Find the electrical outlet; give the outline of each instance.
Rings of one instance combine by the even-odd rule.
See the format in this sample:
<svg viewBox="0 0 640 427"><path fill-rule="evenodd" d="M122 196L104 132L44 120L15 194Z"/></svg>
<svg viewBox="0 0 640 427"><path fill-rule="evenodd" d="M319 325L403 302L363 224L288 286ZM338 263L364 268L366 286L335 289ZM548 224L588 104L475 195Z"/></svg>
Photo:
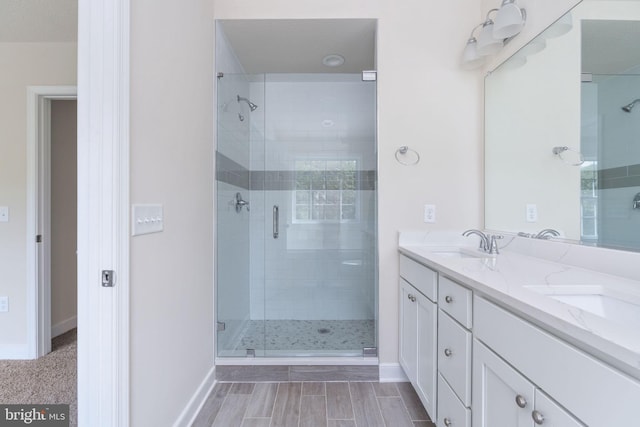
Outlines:
<svg viewBox="0 0 640 427"><path fill-rule="evenodd" d="M537 205L535 204L527 204L526 207L526 221L530 223L534 223L538 221L538 216Z"/></svg>
<svg viewBox="0 0 640 427"><path fill-rule="evenodd" d="M0 312L8 312L9 310L9 301L7 296L3 296L1 297L0 298Z"/></svg>
<svg viewBox="0 0 640 427"><path fill-rule="evenodd" d="M425 206L424 204L424 222L427 223L435 223L436 221L436 209L435 205L430 204L426 204Z"/></svg>

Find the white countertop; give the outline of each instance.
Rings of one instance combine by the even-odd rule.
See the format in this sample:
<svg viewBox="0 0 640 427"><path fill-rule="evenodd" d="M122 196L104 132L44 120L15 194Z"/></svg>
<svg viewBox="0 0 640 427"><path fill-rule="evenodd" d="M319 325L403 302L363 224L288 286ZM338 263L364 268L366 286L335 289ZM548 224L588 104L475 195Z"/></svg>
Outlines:
<svg viewBox="0 0 640 427"><path fill-rule="evenodd" d="M575 287L578 293L588 287L603 288L606 292L619 293L629 296L636 302L640 302L640 281L636 275L640 273L640 254L555 242L511 236L500 242L501 252L495 257L456 257L438 253L463 247L465 251L476 252L478 237L463 238L459 232L439 232L435 233L401 233L399 241L400 252L471 288L476 294L484 296L546 330L634 377L640 380L640 325L611 320L573 306L558 301L540 292L551 293L559 286L570 290ZM537 292L527 286L536 286ZM597 266L598 271L587 268ZM619 271L621 275L611 274Z"/></svg>

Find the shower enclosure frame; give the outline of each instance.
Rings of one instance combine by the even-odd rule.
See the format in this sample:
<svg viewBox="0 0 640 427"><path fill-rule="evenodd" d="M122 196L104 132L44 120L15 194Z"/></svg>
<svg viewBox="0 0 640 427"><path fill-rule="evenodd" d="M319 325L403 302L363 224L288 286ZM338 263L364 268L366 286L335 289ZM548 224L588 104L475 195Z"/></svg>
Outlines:
<svg viewBox="0 0 640 427"><path fill-rule="evenodd" d="M376 98L374 85L373 102L371 106L373 142L373 159L374 169L364 177L370 180L367 184L373 192L373 210L368 214L373 217L372 233L373 250L371 258L373 263L371 288L373 296L371 300L373 329L373 339L370 345L363 345L357 353L352 351L345 355L338 351L325 351L317 352L300 350L293 354L289 351L279 352L264 348L249 348L244 351L238 351L225 354L220 336L229 330L229 325L221 322L220 310L221 284L220 268L216 267L216 319L217 323L216 334L216 346L217 364L246 364L247 356L253 365L258 361L270 364L276 359L285 364L306 364L305 359L311 358L315 364L329 364L351 364L370 365L377 364L377 357L378 275L377 231L377 197L375 188L377 161L376 120ZM230 175L229 161L220 151L220 120L217 120L216 185L217 216L216 221L216 266L220 265L221 257L225 256L220 245L221 235L226 231L220 229L220 209L224 204L219 185L221 176ZM243 123L247 116L254 120L260 117L260 106L266 106L264 100L256 99L254 94L243 94L237 93L233 102L245 110L238 113L238 123ZM252 189L248 188L248 198L241 190L234 193L235 206L233 208L234 213L249 216L258 211L258 204ZM244 179L253 185L258 181L261 173L263 179L267 179L269 174L276 174L276 171L267 171L257 172L250 170L243 172L249 176ZM218 102L218 116L229 113L222 110L233 104ZM228 73L218 73L218 87L222 80L231 77L238 77ZM359 265L357 260L346 260L342 265L351 267ZM295 192L291 192L287 196L294 203ZM336 221L335 224L342 226L349 221ZM289 221L287 227L295 226L296 221ZM361 215L359 206L355 218ZM363 160L359 156L357 162L361 164ZM249 158L248 162L253 163L255 159ZM263 214L268 211L265 204ZM363 359L363 356L374 356ZM217 87L216 94L221 91ZM268 144L264 143L265 151ZM253 356L266 356L262 358ZM252 165L247 169L253 169Z"/></svg>

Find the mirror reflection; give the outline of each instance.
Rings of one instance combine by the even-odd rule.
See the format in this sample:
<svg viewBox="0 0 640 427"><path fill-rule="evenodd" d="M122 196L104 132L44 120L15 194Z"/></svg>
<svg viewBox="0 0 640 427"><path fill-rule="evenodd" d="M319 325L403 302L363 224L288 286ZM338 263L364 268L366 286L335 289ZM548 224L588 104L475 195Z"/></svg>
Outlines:
<svg viewBox="0 0 640 427"><path fill-rule="evenodd" d="M558 231L562 238L600 246L640 251L640 49L636 48L640 35L640 1L595 1L585 0L486 77L485 84L485 229L535 235L541 230L550 228Z"/></svg>

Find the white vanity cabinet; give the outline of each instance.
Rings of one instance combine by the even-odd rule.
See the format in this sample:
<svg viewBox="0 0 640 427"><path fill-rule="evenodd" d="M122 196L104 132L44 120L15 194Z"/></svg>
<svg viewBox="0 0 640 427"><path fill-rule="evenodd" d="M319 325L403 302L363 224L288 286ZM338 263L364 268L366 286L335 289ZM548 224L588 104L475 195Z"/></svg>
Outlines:
<svg viewBox="0 0 640 427"><path fill-rule="evenodd" d="M591 427L625 426L637 418L637 408L640 403L640 383L590 355L483 298L474 297L474 365L472 407L474 427L488 427L534 425L571 427L587 425ZM518 395L522 395L527 403L522 416L515 406ZM524 416L529 416L528 424L512 423ZM537 423L534 419L543 420Z"/></svg>
<svg viewBox="0 0 640 427"><path fill-rule="evenodd" d="M437 273L401 254L400 261L400 342L399 361L430 416L435 418L436 412L436 404L437 318L437 306L435 302L437 293Z"/></svg>
<svg viewBox="0 0 640 427"><path fill-rule="evenodd" d="M577 420L518 372L478 340L474 340L473 347L474 356L473 363L473 390L474 404L472 421L474 427L533 427L537 425L543 425L549 427L585 427Z"/></svg>

